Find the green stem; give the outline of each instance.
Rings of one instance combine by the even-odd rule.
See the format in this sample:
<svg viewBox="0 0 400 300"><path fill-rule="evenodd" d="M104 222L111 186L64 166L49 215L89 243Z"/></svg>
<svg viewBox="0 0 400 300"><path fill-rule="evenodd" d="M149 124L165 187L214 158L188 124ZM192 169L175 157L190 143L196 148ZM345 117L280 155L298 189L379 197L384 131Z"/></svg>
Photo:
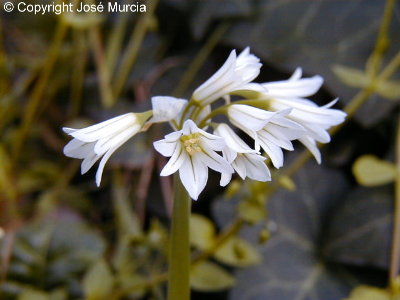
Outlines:
<svg viewBox="0 0 400 300"><path fill-rule="evenodd" d="M92 28L89 32L93 50L99 79L99 85L102 104L105 107L111 107L115 102L110 84L111 78L108 68L101 39L101 35L99 27L95 26L97 27Z"/></svg>
<svg viewBox="0 0 400 300"><path fill-rule="evenodd" d="M400 177L399 172L396 177L395 184L395 192L394 215L393 226L392 241L391 258L390 263L389 280L390 284L393 288L396 278L399 272L400 256ZM400 171L400 116L398 119L397 137L396 140L396 166L398 171Z"/></svg>
<svg viewBox="0 0 400 300"><path fill-rule="evenodd" d="M371 74L371 77L374 78L378 72L380 66L382 62L383 55L386 49L389 44L388 32L390 24L394 11L394 7L396 0L387 0L385 6L381 24L380 25L379 31L376 44L372 54L368 60L366 68L368 73Z"/></svg>
<svg viewBox="0 0 400 300"><path fill-rule="evenodd" d="M17 161L26 137L35 118L47 87L48 83L50 77L58 57L59 50L66 35L68 27L64 22L59 22L56 29L52 43L50 47L48 57L44 65L38 80L31 94L23 116L22 123L18 131L13 150L13 162Z"/></svg>
<svg viewBox="0 0 400 300"><path fill-rule="evenodd" d="M175 194L174 199L172 220L169 247L169 261L168 284L168 300L190 300L190 284L189 279L190 273L190 255L189 232L189 222L191 201L180 180L179 175L174 175L174 190Z"/></svg>
<svg viewBox="0 0 400 300"><path fill-rule="evenodd" d="M110 35L110 37L107 43L106 58L107 63L107 67L110 73L113 74L121 51L126 30L127 25L131 14L124 13L120 13ZM122 4L129 4L130 0L125 0Z"/></svg>
<svg viewBox="0 0 400 300"><path fill-rule="evenodd" d="M121 60L120 68L115 75L114 86L114 95L116 100L120 96L123 91L130 72L136 60L143 41L145 37L148 28L158 3L158 0L151 0L153 1L148 1L147 10L145 14L141 16L137 23L131 36L130 40Z"/></svg>
<svg viewBox="0 0 400 300"><path fill-rule="evenodd" d="M228 108L230 104L229 105L225 105L218 108L214 110L209 114L202 120L199 123L199 128L203 128L206 124L208 120L216 116L217 115L222 114L226 114Z"/></svg>

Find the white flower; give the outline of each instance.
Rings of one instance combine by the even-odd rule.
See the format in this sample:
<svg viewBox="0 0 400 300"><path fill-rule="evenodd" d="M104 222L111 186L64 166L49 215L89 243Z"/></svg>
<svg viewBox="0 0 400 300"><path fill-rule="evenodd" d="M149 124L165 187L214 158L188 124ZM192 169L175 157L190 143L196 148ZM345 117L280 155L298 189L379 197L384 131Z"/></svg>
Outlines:
<svg viewBox="0 0 400 300"><path fill-rule="evenodd" d="M222 123L218 125L214 132L225 139L226 147L222 150L223 156L232 166L234 169L243 180L247 177L251 178L251 179L265 182L271 180L271 174L265 163L265 157L261 156L258 151L250 148L227 124ZM222 173L221 178L220 185L223 186L227 185L230 181L232 177L232 173Z"/></svg>
<svg viewBox="0 0 400 300"><path fill-rule="evenodd" d="M280 168L284 162L282 148L290 151L294 150L291 140L298 139L304 135L304 131L303 127L295 122L288 119L285 117L290 113L290 109L288 109L276 112L272 112L246 105L240 104L233 104L228 109L228 116L232 124L244 131L255 140L256 150L259 150L260 146L269 156L275 168Z"/></svg>
<svg viewBox="0 0 400 300"><path fill-rule="evenodd" d="M316 142L327 143L331 140L328 129L343 122L346 116L344 112L339 110L329 108L336 104L337 99L324 106L320 107L310 100L302 98L312 95L317 92L323 82L322 77L316 76L309 78L301 78L302 74L301 69L298 68L289 80L267 83L261 85L269 91L262 93L264 98L269 100L270 109L274 111L279 111L287 109L292 109L286 117L303 126L306 131L305 135L298 139L310 150L319 164L321 161L321 154L317 147Z"/></svg>
<svg viewBox="0 0 400 300"><path fill-rule="evenodd" d="M172 174L179 170L180 179L191 197L196 200L206 185L208 177L208 167L218 172L225 173L233 173L233 170L229 163L214 151L222 151L225 146L224 139L216 135L210 134L198 128L192 120L186 120L183 126L182 130L171 133L165 136L163 140L154 142L155 149L164 156L171 157L161 172L160 176L167 176Z"/></svg>
<svg viewBox="0 0 400 300"><path fill-rule="evenodd" d="M113 153L130 138L140 131L144 122L150 117L151 112L146 112L141 114L129 113L125 114L86 128L81 129L63 128L64 132L74 137L64 148L64 154L69 157L83 159L81 166L81 174L86 173L102 156L96 175L96 185L100 185L103 170L105 164Z"/></svg>
<svg viewBox="0 0 400 300"><path fill-rule="evenodd" d="M157 123L170 121L174 119L181 114L183 109L187 104L187 100L173 97L165 96L156 96L151 98L153 116L147 123Z"/></svg>
<svg viewBox="0 0 400 300"><path fill-rule="evenodd" d="M246 86L250 82L258 76L262 65L257 57L250 53L248 46L236 57L236 50L232 50L228 58L221 68L212 76L210 78L194 91L193 96L194 100L204 105L212 103L219 98L228 94L236 90L240 90Z"/></svg>

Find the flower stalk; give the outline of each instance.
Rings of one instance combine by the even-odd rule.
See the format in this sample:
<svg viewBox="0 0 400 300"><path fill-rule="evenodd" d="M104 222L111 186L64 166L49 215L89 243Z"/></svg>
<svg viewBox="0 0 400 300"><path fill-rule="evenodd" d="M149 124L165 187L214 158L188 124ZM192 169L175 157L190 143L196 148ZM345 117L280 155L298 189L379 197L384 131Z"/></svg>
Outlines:
<svg viewBox="0 0 400 300"><path fill-rule="evenodd" d="M186 300L190 299L190 255L189 232L189 221L191 205L191 200L181 182L178 174L174 174L174 194L173 213L171 223L171 227L169 245L169 261L168 284L168 300Z"/></svg>
<svg viewBox="0 0 400 300"><path fill-rule="evenodd" d="M392 288L396 286L396 279L399 273L400 261L400 199L400 177L399 172L396 177L395 184L394 212L393 226L391 255L390 264L389 279L389 283ZM398 122L396 142L396 162L397 170L400 170L400 116Z"/></svg>

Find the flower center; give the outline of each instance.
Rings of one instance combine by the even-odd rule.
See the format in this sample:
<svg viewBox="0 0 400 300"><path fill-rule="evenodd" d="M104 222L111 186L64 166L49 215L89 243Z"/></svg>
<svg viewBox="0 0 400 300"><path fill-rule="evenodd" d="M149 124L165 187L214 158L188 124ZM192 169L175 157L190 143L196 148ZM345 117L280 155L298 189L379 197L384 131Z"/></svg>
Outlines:
<svg viewBox="0 0 400 300"><path fill-rule="evenodd" d="M182 135L181 140L186 151L191 155L192 155L197 152L202 152L200 134L198 133L194 133L189 135L183 136Z"/></svg>

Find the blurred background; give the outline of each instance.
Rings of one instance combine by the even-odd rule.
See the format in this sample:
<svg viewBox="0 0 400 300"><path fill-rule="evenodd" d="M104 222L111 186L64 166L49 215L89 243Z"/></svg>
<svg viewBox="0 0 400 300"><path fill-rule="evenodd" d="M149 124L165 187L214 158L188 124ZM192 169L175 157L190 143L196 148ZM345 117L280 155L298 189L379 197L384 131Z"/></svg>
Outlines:
<svg viewBox="0 0 400 300"><path fill-rule="evenodd" d="M105 169L101 187L97 188L94 180L95 168L81 177L79 161L65 157L61 151L69 139L60 129L64 126L78 128L99 122L126 112L149 110L151 95L170 95L185 98L220 67L232 49L240 51L248 46L264 63L258 82L287 79L297 67L302 67L305 76L322 75L325 80L323 88L312 99L322 106L338 96L337 108L345 109L349 116L344 126L332 133L332 142L323 148L323 163L319 166L298 144L294 153L286 153L286 167L273 173L273 182L268 184L234 180L226 190L218 186L219 177L213 173L204 192L192 208L191 235L194 263L191 276L193 299L256 300L290 300L387 299L398 291L396 261L390 258L395 197L394 181L399 180L396 155L400 91L400 5L394 1L358 0L212 0L82 1L86 5L104 4L104 13L38 13L17 11L21 1L1 0L0 12L0 299L32 300L103 299L165 299L166 254L172 197L171 178L158 177L166 159L153 152L152 142L164 136L168 129L160 126L136 136L113 155ZM55 5L63 2L27 0L25 4ZM108 4L118 4L122 11L110 13ZM79 6L81 1L64 2ZM123 11L127 6L138 11Z"/></svg>

